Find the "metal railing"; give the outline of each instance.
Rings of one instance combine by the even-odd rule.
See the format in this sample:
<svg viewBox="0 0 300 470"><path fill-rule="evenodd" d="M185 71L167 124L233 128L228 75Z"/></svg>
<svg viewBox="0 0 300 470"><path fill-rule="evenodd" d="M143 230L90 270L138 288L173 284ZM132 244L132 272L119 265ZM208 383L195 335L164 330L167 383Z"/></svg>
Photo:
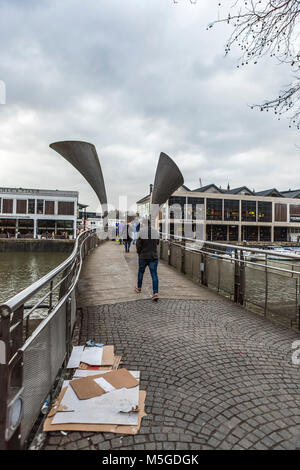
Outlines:
<svg viewBox="0 0 300 470"><path fill-rule="evenodd" d="M180 271L199 283L212 289L234 301L282 324L300 330L300 317L299 313L300 297L300 255L289 253L288 249L283 252L253 248L246 246L240 246L208 241L203 241L161 233L160 252L160 257Z"/></svg>
<svg viewBox="0 0 300 470"><path fill-rule="evenodd" d="M75 241L72 253L64 262L40 279L10 299L4 304L0 306L0 449L20 449L26 447L26 441L39 415L46 398L50 395L58 373L69 356L71 347L72 335L76 319L76 294L75 290L81 269L83 260L90 250L96 247L100 242L95 230L89 230L80 234ZM32 330L31 316L42 308L43 318L37 327Z"/></svg>

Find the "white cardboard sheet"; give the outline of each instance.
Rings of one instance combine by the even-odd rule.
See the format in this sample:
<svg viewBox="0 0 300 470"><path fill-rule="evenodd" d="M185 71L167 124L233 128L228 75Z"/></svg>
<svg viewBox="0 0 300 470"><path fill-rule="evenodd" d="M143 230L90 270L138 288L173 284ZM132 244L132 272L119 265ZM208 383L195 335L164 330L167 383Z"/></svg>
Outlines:
<svg viewBox="0 0 300 470"><path fill-rule="evenodd" d="M95 370L81 369L77 369L74 373L73 378L80 378L85 377L102 374L109 372L111 372L111 370ZM133 377L139 380L140 376L140 371L129 371Z"/></svg>
<svg viewBox="0 0 300 470"><path fill-rule="evenodd" d="M103 349L102 347L88 347L83 350L81 357L81 362L95 366L101 366L102 361Z"/></svg>
<svg viewBox="0 0 300 470"><path fill-rule="evenodd" d="M67 365L67 368L75 368L79 367L81 360L81 356L84 349L84 346L74 346L72 350L72 352Z"/></svg>
<svg viewBox="0 0 300 470"><path fill-rule="evenodd" d="M103 395L99 397L95 397L87 400L79 400L72 388L69 385L60 405L68 407L65 411L61 411L56 413L51 424L81 423L90 424L107 424L134 425L138 425L138 412L129 413L128 411L134 409L138 406L139 398L139 386L129 389L123 388ZM67 386L70 381L65 381L63 387Z"/></svg>
<svg viewBox="0 0 300 470"><path fill-rule="evenodd" d="M74 346L69 360L66 368L75 368L79 367L81 361L90 365L96 366L100 366L102 361L103 349L102 347L94 347Z"/></svg>

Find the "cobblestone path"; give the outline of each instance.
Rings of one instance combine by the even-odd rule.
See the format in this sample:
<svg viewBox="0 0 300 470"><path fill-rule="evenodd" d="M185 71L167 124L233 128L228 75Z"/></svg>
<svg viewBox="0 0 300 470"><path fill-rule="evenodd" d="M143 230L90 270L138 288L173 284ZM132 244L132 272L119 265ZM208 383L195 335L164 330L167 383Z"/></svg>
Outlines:
<svg viewBox="0 0 300 470"><path fill-rule="evenodd" d="M65 437L59 432L47 433L44 449L97 449L101 450L136 449L183 449L190 450L215 449L300 449L300 366L291 364L292 342L300 338L298 334L261 318L226 300L186 300L162 299L157 303L143 299L131 301L87 307L82 310L82 321L79 344L84 344L87 339L93 339L108 344L114 344L116 355L122 355L122 366L132 370L141 370L141 389L146 390L146 416L142 421L140 432L135 436L95 433L70 432Z"/></svg>

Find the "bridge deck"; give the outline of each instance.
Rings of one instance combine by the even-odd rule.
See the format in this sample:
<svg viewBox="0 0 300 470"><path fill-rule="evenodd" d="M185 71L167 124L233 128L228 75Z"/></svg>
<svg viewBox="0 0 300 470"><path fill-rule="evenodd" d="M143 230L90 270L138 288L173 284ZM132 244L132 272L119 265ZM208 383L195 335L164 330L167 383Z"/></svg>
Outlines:
<svg viewBox="0 0 300 470"><path fill-rule="evenodd" d="M291 364L292 342L300 338L297 333L274 324L197 285L162 262L159 264L160 294L161 299L156 303L150 301L151 283L148 272L145 279L145 287L142 294L136 294L133 290L136 280L137 259L134 246L131 254L125 254L122 247L115 243L109 242L102 245L89 256L85 262L79 286L80 295L79 302L83 312L83 324L80 332L79 343L83 345L88 338L114 345L117 354L122 356L123 366L131 370L141 370L141 388L147 391L146 404L147 416L143 419L140 431L136 436L122 436L109 433L94 433L70 432L65 437L59 432L47 433L44 449L185 449L189 450L212 449L300 449L300 401L299 392L300 366Z"/></svg>

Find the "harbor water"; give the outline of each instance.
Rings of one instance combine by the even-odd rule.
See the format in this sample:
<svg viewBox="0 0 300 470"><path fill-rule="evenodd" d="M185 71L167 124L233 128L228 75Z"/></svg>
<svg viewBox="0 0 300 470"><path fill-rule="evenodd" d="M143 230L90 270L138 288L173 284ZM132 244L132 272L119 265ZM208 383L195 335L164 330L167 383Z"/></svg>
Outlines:
<svg viewBox="0 0 300 470"><path fill-rule="evenodd" d="M42 277L60 264L69 256L69 252L55 252L0 252L0 303L2 304L15 295ZM34 314L36 316L44 317L45 313L41 311Z"/></svg>

